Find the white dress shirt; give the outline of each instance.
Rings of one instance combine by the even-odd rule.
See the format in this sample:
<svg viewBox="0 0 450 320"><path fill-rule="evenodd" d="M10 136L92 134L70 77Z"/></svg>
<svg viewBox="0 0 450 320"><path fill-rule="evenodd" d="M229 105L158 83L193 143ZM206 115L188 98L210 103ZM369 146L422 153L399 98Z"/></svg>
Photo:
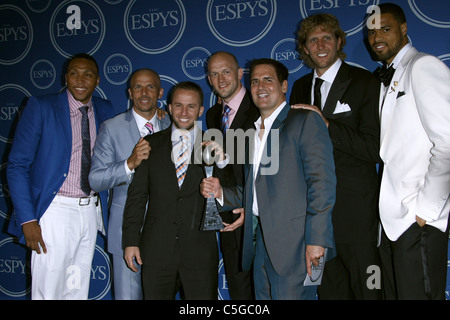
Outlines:
<svg viewBox="0 0 450 320"><path fill-rule="evenodd" d="M264 133L262 139L259 138L259 134L261 129L262 118L260 116L255 123L256 131L254 138L253 168L253 205L252 210L254 215L257 216L259 215L257 200L257 194L255 186L255 181L258 173L263 151L264 151L267 139L274 121L277 117L286 104L285 100L271 115L264 120Z"/></svg>
<svg viewBox="0 0 450 320"><path fill-rule="evenodd" d="M313 99L314 97L314 88L315 82L318 77L325 81L322 84L320 89L321 93L321 104L320 109L323 110L327 97L336 76L342 64L342 60L341 59L337 59L337 60L324 74L319 77L316 72L316 70L314 71L313 76L313 81L311 91L311 101L313 105L314 103Z"/></svg>

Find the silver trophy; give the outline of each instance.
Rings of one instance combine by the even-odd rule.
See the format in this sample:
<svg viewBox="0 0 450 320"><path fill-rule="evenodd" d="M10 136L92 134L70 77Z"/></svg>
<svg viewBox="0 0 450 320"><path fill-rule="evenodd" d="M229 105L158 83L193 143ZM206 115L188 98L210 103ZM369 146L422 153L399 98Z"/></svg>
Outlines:
<svg viewBox="0 0 450 320"><path fill-rule="evenodd" d="M215 230L219 230L224 228L223 222L218 210L215 199L213 194L209 194L211 195L206 200L206 206L204 215L202 223L202 231ZM212 146L208 145L209 146L201 146L199 152L195 154L201 157L201 162L204 166L205 173L207 178L212 176L214 167L214 163L218 160L218 156L215 153Z"/></svg>

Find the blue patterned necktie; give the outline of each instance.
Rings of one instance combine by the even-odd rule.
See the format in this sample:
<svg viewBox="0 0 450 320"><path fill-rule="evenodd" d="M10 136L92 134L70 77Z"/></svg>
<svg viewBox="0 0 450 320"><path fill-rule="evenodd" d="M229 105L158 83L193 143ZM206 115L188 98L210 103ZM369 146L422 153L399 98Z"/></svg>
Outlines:
<svg viewBox="0 0 450 320"><path fill-rule="evenodd" d="M147 122L145 125L146 129L147 128L149 132L149 134L153 134L154 133L154 129L152 124L151 122Z"/></svg>
<svg viewBox="0 0 450 320"><path fill-rule="evenodd" d="M88 114L88 106L84 106L79 108L80 112L82 113L81 128L82 146L81 169L81 190L87 195L89 195L91 190L88 179L91 163L91 155L90 138L90 134Z"/></svg>
<svg viewBox="0 0 450 320"><path fill-rule="evenodd" d="M229 116L231 109L228 105L225 105L224 107L224 111L222 117L221 126L221 130L223 134L225 134L229 127Z"/></svg>
<svg viewBox="0 0 450 320"><path fill-rule="evenodd" d="M179 188L180 190L182 185L185 178L188 165L187 161L189 152L188 151L188 147L189 141L187 136L183 135L180 136L181 145L179 155L176 162L176 171Z"/></svg>

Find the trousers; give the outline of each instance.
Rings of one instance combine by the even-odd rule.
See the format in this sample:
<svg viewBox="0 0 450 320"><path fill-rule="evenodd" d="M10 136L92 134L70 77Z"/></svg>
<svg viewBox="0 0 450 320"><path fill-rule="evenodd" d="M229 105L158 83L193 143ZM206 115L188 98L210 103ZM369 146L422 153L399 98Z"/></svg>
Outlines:
<svg viewBox="0 0 450 320"><path fill-rule="evenodd" d="M36 300L84 300L88 299L91 269L95 248L97 233L97 216L96 197L91 197L88 204L79 205L79 199L56 196L40 220L40 224L43 240L47 249L47 254L32 252L31 261L31 299Z"/></svg>

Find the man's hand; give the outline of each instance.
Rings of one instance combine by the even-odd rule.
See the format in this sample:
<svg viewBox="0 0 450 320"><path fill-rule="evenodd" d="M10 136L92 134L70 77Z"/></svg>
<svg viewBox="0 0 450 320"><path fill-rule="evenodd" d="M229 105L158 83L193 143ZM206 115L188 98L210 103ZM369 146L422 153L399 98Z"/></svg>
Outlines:
<svg viewBox="0 0 450 320"><path fill-rule="evenodd" d="M317 113L321 116L325 123L327 127L329 126L329 122L323 115L321 111L318 107L314 105L302 104L295 104L297 105L292 105L291 108L296 109L302 109L309 110L313 111Z"/></svg>
<svg viewBox="0 0 450 320"><path fill-rule="evenodd" d="M416 221L420 227L422 227L426 224L426 220L423 219L416 215Z"/></svg>
<svg viewBox="0 0 450 320"><path fill-rule="evenodd" d="M148 159L151 149L149 142L143 138L140 138L139 142L137 143L133 149L131 156L127 159L127 163L128 167L130 170L134 170L136 168L141 164L142 160Z"/></svg>
<svg viewBox="0 0 450 320"><path fill-rule="evenodd" d="M213 150L215 154L214 158L219 160L217 161L220 162L221 162L225 160L225 155L222 147L216 142L212 140L208 141L205 141L200 144L205 147L203 151L204 152L211 152L212 154Z"/></svg>
<svg viewBox="0 0 450 320"><path fill-rule="evenodd" d="M222 187L221 187L219 179L215 177L209 177L203 179L200 185L200 189L201 195L205 198L219 198L219 200L222 196Z"/></svg>
<svg viewBox="0 0 450 320"><path fill-rule="evenodd" d="M315 266L319 266L319 259L324 255L325 251L323 247L315 245L307 245L306 248L306 263L308 275L311 276L312 273L311 269L311 263Z"/></svg>
<svg viewBox="0 0 450 320"><path fill-rule="evenodd" d="M47 253L47 250L44 242L42 236L41 229L37 221L32 221L22 225L24 236L25 236L26 246L40 254L42 248L43 254Z"/></svg>
<svg viewBox="0 0 450 320"><path fill-rule="evenodd" d="M141 259L139 247L135 246L129 246L131 247L126 247L124 251L124 258L127 264L127 265L132 271L137 272L138 270L134 262L135 261L140 265L142 265L142 259Z"/></svg>
<svg viewBox="0 0 450 320"><path fill-rule="evenodd" d="M220 230L220 232L229 232L233 231L237 228L243 225L245 216L245 213L243 208L237 208L232 211L234 215L235 214L240 214L240 217L237 219L231 224L230 224L223 222L225 228Z"/></svg>

